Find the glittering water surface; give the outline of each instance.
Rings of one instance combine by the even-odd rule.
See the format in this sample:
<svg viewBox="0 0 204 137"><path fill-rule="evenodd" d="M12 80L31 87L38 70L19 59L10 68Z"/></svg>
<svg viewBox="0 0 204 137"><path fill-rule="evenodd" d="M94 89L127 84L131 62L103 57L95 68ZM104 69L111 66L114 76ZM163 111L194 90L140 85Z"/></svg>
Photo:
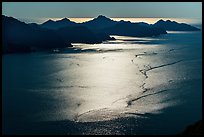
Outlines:
<svg viewBox="0 0 204 137"><path fill-rule="evenodd" d="M188 32L190 33L169 32L169 34L153 38L142 38L118 36L113 36L118 40L112 41L108 41L101 44L85 44L75 43L73 48L64 49L58 53L39 53L21 54L3 55L3 63L2 67L3 81L3 130L5 134L22 134L26 133L35 134L174 134L183 130L188 124L201 119L201 61L202 47L201 32Z"/></svg>

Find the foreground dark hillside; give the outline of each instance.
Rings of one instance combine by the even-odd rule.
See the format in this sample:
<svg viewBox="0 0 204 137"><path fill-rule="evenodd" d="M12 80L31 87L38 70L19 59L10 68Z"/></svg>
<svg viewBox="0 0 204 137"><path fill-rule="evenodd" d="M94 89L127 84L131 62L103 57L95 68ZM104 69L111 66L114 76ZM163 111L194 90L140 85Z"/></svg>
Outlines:
<svg viewBox="0 0 204 137"><path fill-rule="evenodd" d="M71 43L67 42L66 42L57 34L53 31L52 30L44 29L37 27L32 26L19 21L16 19L11 17L7 17L2 15L2 25L3 45L3 53L8 53L23 52L27 52L32 51L38 49L44 49L61 48L71 46Z"/></svg>
<svg viewBox="0 0 204 137"><path fill-rule="evenodd" d="M193 124L188 126L183 133L180 134L183 135L203 135L203 124L202 120L199 121Z"/></svg>

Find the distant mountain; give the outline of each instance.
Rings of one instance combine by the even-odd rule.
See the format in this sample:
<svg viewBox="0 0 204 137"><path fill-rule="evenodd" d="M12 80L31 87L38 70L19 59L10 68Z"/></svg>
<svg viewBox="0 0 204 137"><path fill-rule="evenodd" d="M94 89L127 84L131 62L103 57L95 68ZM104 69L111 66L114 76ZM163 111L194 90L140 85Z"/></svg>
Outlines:
<svg viewBox="0 0 204 137"><path fill-rule="evenodd" d="M31 24L29 25L14 18L2 15L2 25L3 45L3 53L25 52L28 52L34 49L44 49L59 48L64 47L71 46L71 44L67 42L66 44L63 39L54 32L54 31L46 29L43 29L37 26L35 25L37 24Z"/></svg>
<svg viewBox="0 0 204 137"><path fill-rule="evenodd" d="M124 20L119 21L115 21L108 18L104 16L100 15L96 18L95 18L92 20L82 23L82 24L86 26L94 32L99 33L104 33L110 35L120 35L129 36L144 37L148 37L155 36L163 34L166 34L166 31L163 29L149 25L149 24L142 22L136 23L132 23L129 21L122 21Z"/></svg>
<svg viewBox="0 0 204 137"><path fill-rule="evenodd" d="M65 18L61 20L53 21L54 20L49 20L40 25L41 27L51 29L58 29L64 27L80 26L84 26L88 28L93 31L114 25L118 22L116 21L114 21L104 16L100 15L96 18L95 18L92 20L85 22L81 23L77 23L73 22L66 18Z"/></svg>
<svg viewBox="0 0 204 137"><path fill-rule="evenodd" d="M105 17L105 16L100 15L96 18L95 18L92 20L82 23L81 24L85 26L94 31L101 29L103 29L117 24L119 22L110 19L110 18Z"/></svg>
<svg viewBox="0 0 204 137"><path fill-rule="evenodd" d="M174 21L166 20L168 21L160 20L156 22L153 26L162 28L168 31L197 31L201 30L197 28L187 24L183 23L178 23Z"/></svg>
<svg viewBox="0 0 204 137"><path fill-rule="evenodd" d="M53 29L55 30L63 27L70 26L74 26L78 24L74 22L73 22L66 18L63 18L63 19L55 21L51 20L49 20L40 25L42 28Z"/></svg>
<svg viewBox="0 0 204 137"><path fill-rule="evenodd" d="M167 33L164 29L152 26L148 24L144 23L132 23L128 21L122 21L118 22L116 25L109 27L105 28L101 31L103 32L110 35L118 35L127 36L144 37L148 37L157 36L163 34L167 34Z"/></svg>
<svg viewBox="0 0 204 137"><path fill-rule="evenodd" d="M198 31L199 29L190 25L183 23L178 23L174 21L166 20L168 21L160 20L152 25L144 22L132 23L129 21L122 21L124 20L119 21L115 21L102 15L99 15L99 16L89 21L81 23L77 23L73 22L66 18L56 21L49 20L42 24L40 26L44 28L53 29L58 29L63 27L78 26L85 26L92 31L98 33L96 32L101 32L108 28L117 28L118 26L123 27L119 29L125 31L125 26L126 28L128 24L129 25L128 28L130 28L132 26L137 26L138 30L139 28L139 26L144 27L149 27L144 29L151 29L148 31L156 30L156 28L158 28L163 29L160 31L158 29L156 33L155 31L155 35L158 35L158 32L160 32L163 30L167 31L167 30L176 31ZM138 36L137 35L142 32L138 32L137 34L134 34L134 36ZM136 28L132 28L136 31L137 31ZM131 35L131 37L133 33L131 31ZM153 31L150 36L153 35ZM130 32L130 31L126 32L123 33L126 33ZM130 25L130 24L134 24L135 25ZM164 34L163 32L160 34ZM142 34L140 35L142 36L144 35ZM143 33L146 34L146 32ZM108 29L107 31L109 31Z"/></svg>
<svg viewBox="0 0 204 137"><path fill-rule="evenodd" d="M28 25L34 28L40 28L40 26L36 23L29 23Z"/></svg>
<svg viewBox="0 0 204 137"><path fill-rule="evenodd" d="M68 26L68 27L61 28L57 30L57 33L66 41L68 41L72 43L90 43L88 44L100 43L105 40L109 40L112 38L109 35L103 34L104 35L100 34L94 33L85 26L76 26L72 27Z"/></svg>
<svg viewBox="0 0 204 137"><path fill-rule="evenodd" d="M143 22L133 23L129 21L122 21L124 20L119 21L115 21L102 15L99 15L99 16L91 20L86 22L80 23L71 22L71 21L65 18L61 20L57 21L55 21L49 20L41 25L42 26L47 28L56 29L62 28L62 26L67 27L71 27L76 26L80 28L79 26L87 27L89 30L96 34L96 33L103 34L103 36L108 35L123 35L127 36L146 37L157 36L162 34L166 34L168 30L175 31L195 31L199 30L198 28L182 23L178 23L174 21L167 20L167 21L160 20L154 24L150 24ZM107 40L108 39L110 38L106 36ZM98 41L96 40L91 40L94 41ZM84 40L80 40L78 41L82 41ZM86 40L89 41L88 39Z"/></svg>
<svg viewBox="0 0 204 137"><path fill-rule="evenodd" d="M107 34L100 32L97 31L97 30L110 25L112 22L113 21L108 18L107 18L104 16L98 16L98 17L90 21L82 23L77 23L73 22L66 18L56 21L49 20L39 26L43 27L41 28L45 28L57 31L58 34L66 41L68 41L74 43L100 43L103 41L113 39Z"/></svg>
<svg viewBox="0 0 204 137"><path fill-rule="evenodd" d="M193 26L201 30L202 28L202 24L193 24Z"/></svg>
<svg viewBox="0 0 204 137"><path fill-rule="evenodd" d="M143 22L140 22L136 23L136 24L144 26L150 26L150 24Z"/></svg>
<svg viewBox="0 0 204 137"><path fill-rule="evenodd" d="M2 19L3 49L4 52L23 52L29 51L33 49L44 49L57 48L71 46L71 43L100 43L106 40L112 40L115 38L111 38L110 35L135 36L136 37L148 37L157 36L163 34L167 34L166 30L175 31L198 31L199 29L190 25L182 23L178 23L174 21L167 20L167 21L160 20L154 24L149 24L144 22L132 23L129 21L115 21L108 18L104 16L100 15L92 20L85 22L81 23L77 23L73 22L66 18L57 21L49 20L44 23L39 25L34 23L27 24L18 20L14 18L2 15Z"/></svg>

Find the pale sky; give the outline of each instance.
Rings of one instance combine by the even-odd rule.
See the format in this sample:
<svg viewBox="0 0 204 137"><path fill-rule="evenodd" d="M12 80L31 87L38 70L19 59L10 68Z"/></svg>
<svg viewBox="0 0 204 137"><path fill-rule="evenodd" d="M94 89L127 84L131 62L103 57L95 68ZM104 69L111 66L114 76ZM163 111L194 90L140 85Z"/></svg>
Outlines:
<svg viewBox="0 0 204 137"><path fill-rule="evenodd" d="M202 20L202 2L2 2L2 14L4 15L11 16L17 18L29 19L52 18L61 18L68 17L66 18L75 17L92 17L90 18L96 17L99 15L104 15L108 17L138 17L148 18L152 17L163 18L194 18Z"/></svg>

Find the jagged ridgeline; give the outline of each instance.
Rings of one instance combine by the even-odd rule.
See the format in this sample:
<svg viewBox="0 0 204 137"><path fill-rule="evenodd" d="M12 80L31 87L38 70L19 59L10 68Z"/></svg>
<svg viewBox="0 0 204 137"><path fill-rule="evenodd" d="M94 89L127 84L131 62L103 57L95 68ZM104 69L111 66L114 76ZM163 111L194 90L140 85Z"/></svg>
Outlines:
<svg viewBox="0 0 204 137"><path fill-rule="evenodd" d="M16 19L12 17L9 17L2 15L3 47L3 53L28 52L35 50L43 50L48 49L59 48L72 47L71 43L86 43L90 44L101 43L107 40L114 40L114 38L109 36L112 35L133 36L138 37L148 37L157 36L168 33L166 31L172 30L170 31L199 31L199 29L184 23L178 23L174 21L167 20L167 21L160 20L154 24L149 24L142 22L137 23L133 23L129 21L115 21L108 18L104 16L100 15L98 17L86 22L80 23L73 22L66 18L57 21L49 20L41 24L31 23L27 24Z"/></svg>

